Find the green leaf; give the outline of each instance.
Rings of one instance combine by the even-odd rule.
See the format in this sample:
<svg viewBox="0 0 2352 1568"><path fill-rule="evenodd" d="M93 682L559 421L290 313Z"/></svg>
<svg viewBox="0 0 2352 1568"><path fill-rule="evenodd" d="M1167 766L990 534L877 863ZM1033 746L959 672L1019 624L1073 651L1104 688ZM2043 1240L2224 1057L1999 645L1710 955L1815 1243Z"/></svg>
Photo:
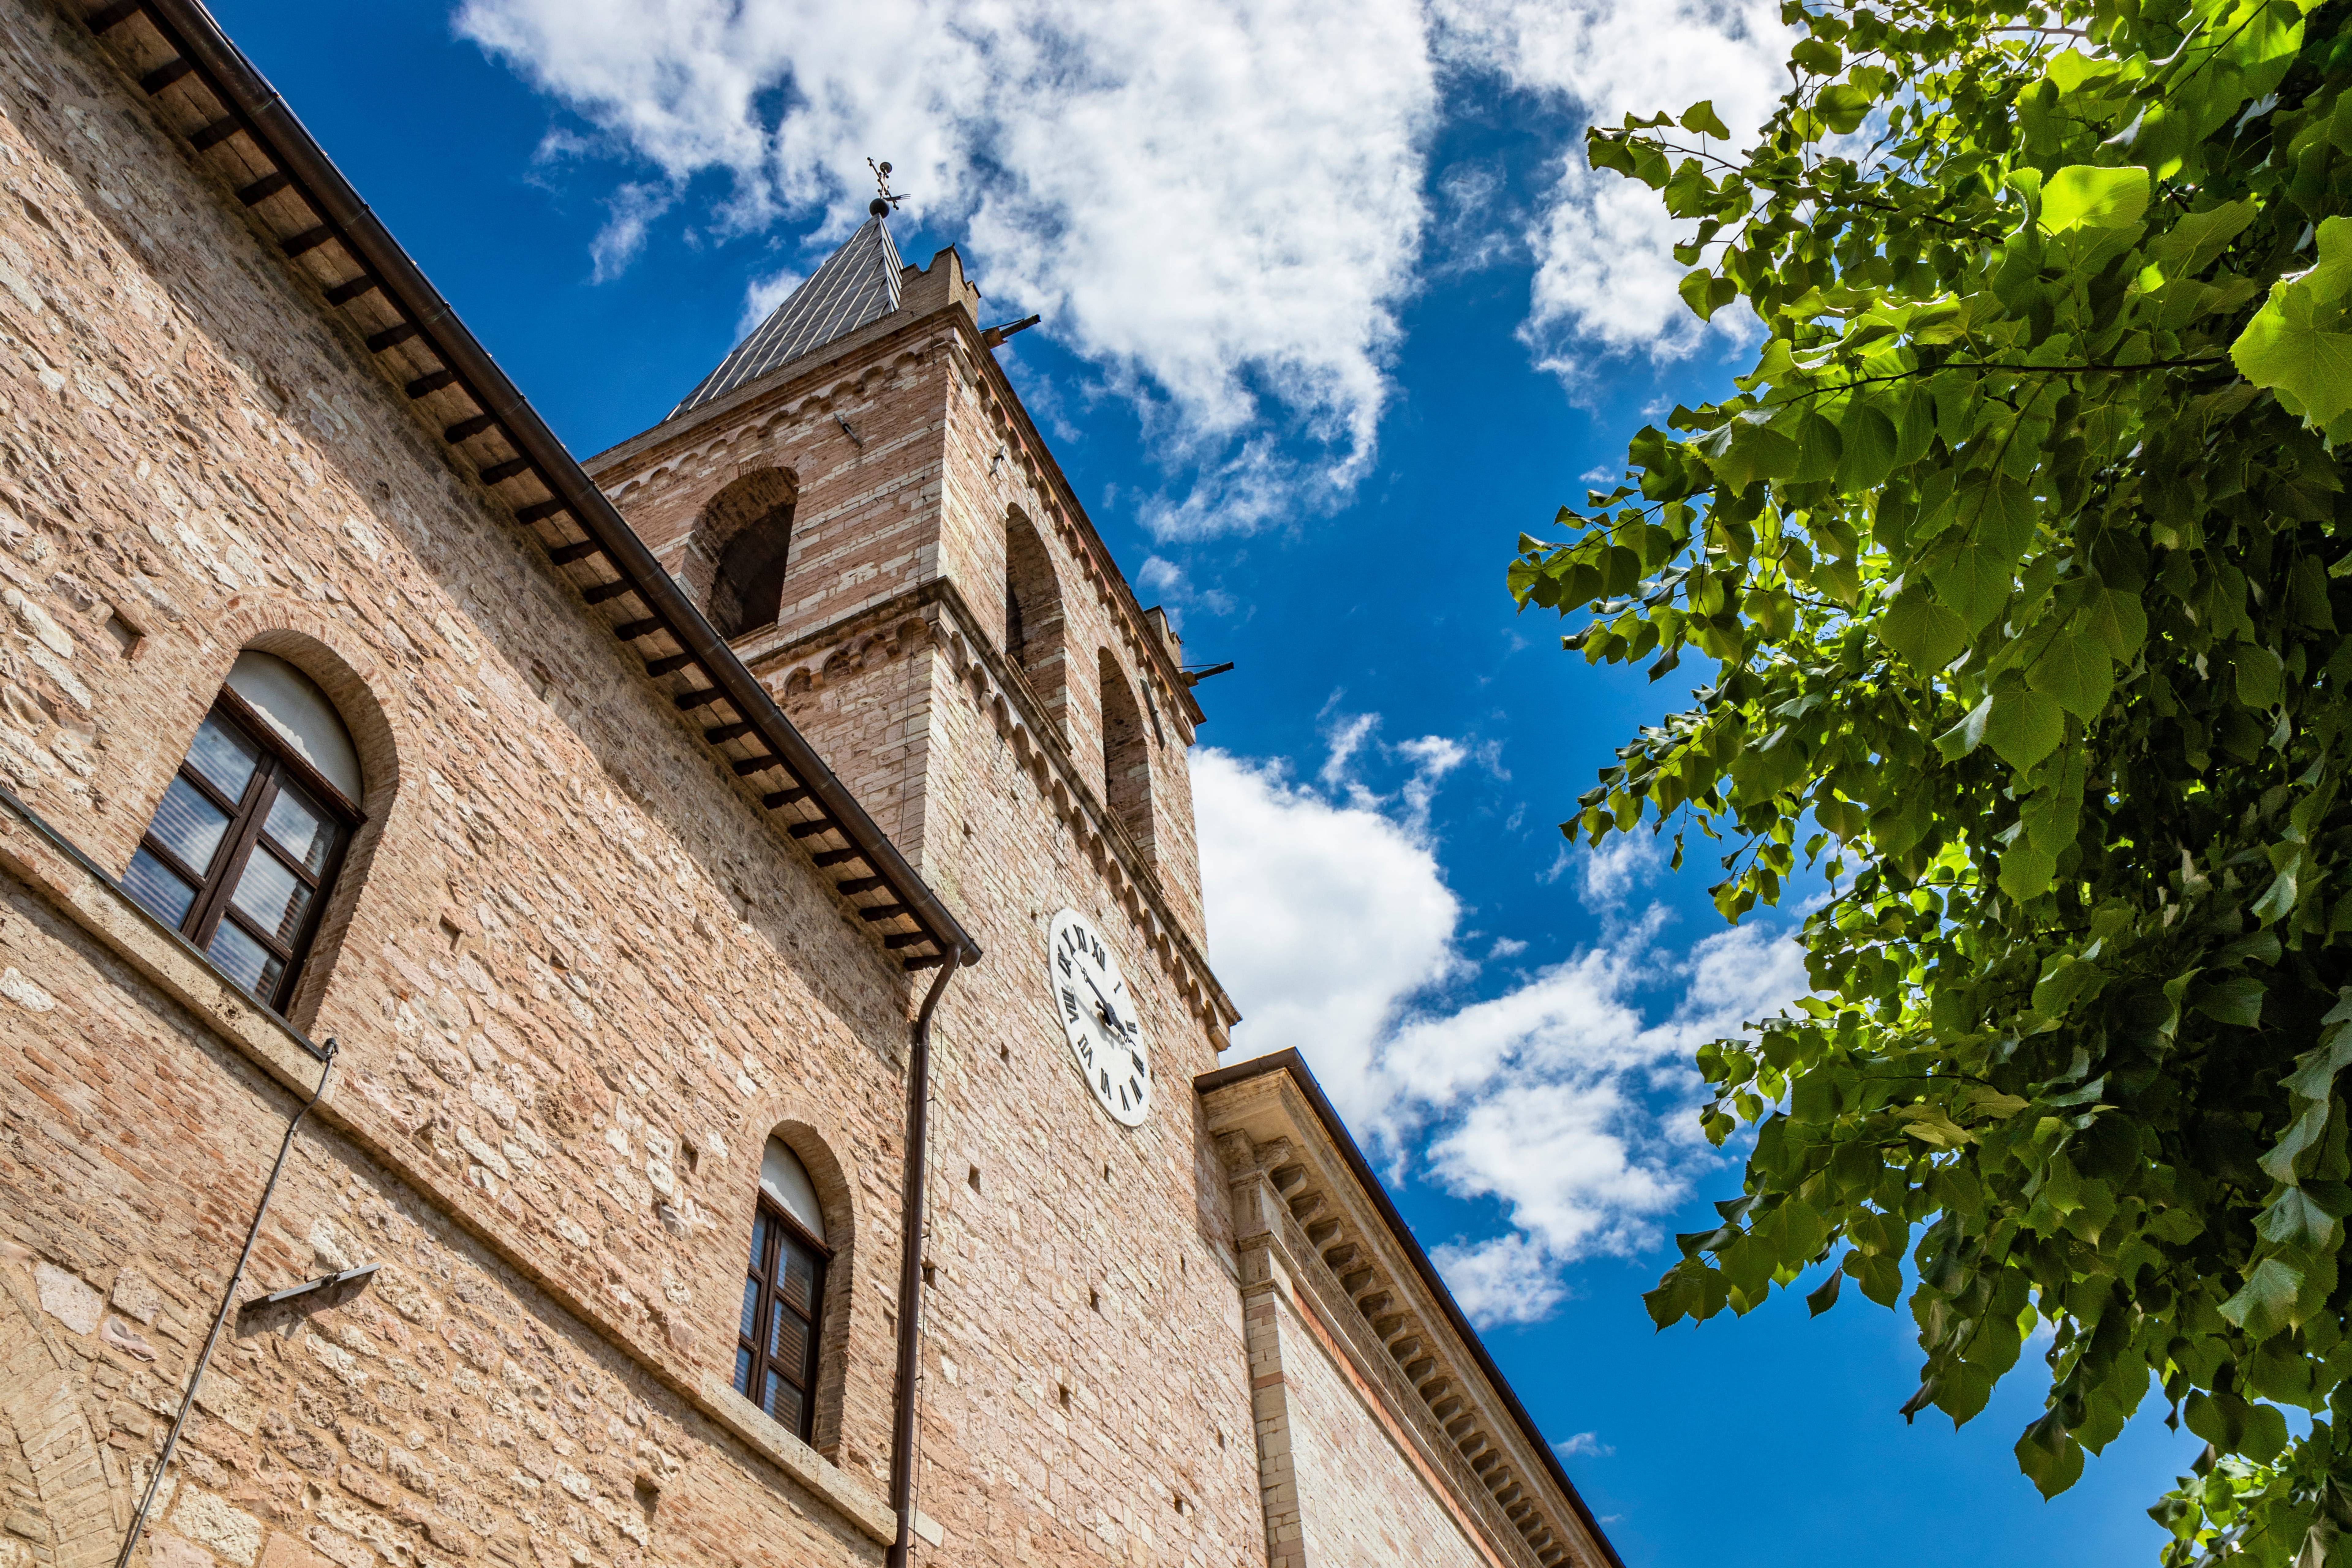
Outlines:
<svg viewBox="0 0 2352 1568"><path fill-rule="evenodd" d="M2290 1123L2279 1140L2261 1157L2259 1168L2283 1185L2297 1185L2300 1178L2298 1163L2305 1152L2314 1147L2326 1134L2333 1111L2330 1104L2325 1100L2308 1103Z"/></svg>
<svg viewBox="0 0 2352 1568"><path fill-rule="evenodd" d="M2251 911L2261 924L2267 926L2292 912L2298 896L2297 864L2291 862L2279 871L2263 895L2252 907Z"/></svg>
<svg viewBox="0 0 2352 1568"><path fill-rule="evenodd" d="M1678 120L1684 128L1728 142L1732 134L1718 117L1710 100L1700 100L1684 111Z"/></svg>
<svg viewBox="0 0 2352 1568"><path fill-rule="evenodd" d="M2231 241L2254 220L2259 209L2252 200L2239 199L2181 216L2168 232L2147 242L2147 252L2169 272L2179 276L2192 276L2201 271Z"/></svg>
<svg viewBox="0 0 2352 1568"><path fill-rule="evenodd" d="M1799 423L1797 432L1800 458L1796 469L1790 477L1794 483L1811 483L1831 479L1838 470L1843 453L1843 441L1838 426L1817 413L1808 413Z"/></svg>
<svg viewBox="0 0 2352 1568"><path fill-rule="evenodd" d="M2006 605L2013 582L2013 556L1981 541L1969 540L1938 553L1926 567L1927 577L1943 601L1957 614L1967 636L1973 637L1993 622Z"/></svg>
<svg viewBox="0 0 2352 1568"><path fill-rule="evenodd" d="M1866 119L1873 105L1872 96L1861 87L1849 83L1836 83L1823 89L1815 100L1814 111L1831 132L1841 135L1851 134Z"/></svg>
<svg viewBox="0 0 2352 1568"><path fill-rule="evenodd" d="M2105 707L2114 689L2113 667L2105 647L2092 636L2069 630L2055 636L2026 672L2026 681L2032 689L2055 700L2064 710L2087 723L2095 719Z"/></svg>
<svg viewBox="0 0 2352 1568"><path fill-rule="evenodd" d="M1836 469L1834 481L1841 491L1850 494L1874 490L1885 482L1894 468L1900 443L1897 428L1874 400L1865 401L1858 397L1848 405L1838 426L1843 450Z"/></svg>
<svg viewBox="0 0 2352 1568"><path fill-rule="evenodd" d="M1677 292L1688 307L1702 321L1710 320L1714 312L1738 299L1738 285L1702 267L1686 274L1678 286Z"/></svg>
<svg viewBox="0 0 2352 1568"><path fill-rule="evenodd" d="M2013 1449L2021 1470L2032 1479L2046 1500L2067 1489L2081 1477L2084 1457L2079 1443L2067 1432L2061 1414L2053 1410L2026 1427Z"/></svg>
<svg viewBox="0 0 2352 1568"><path fill-rule="evenodd" d="M2064 712L2054 698L2021 686L2008 686L1995 691L1991 712L1984 730L1984 740L2012 769L2023 773L2055 750L2064 734Z"/></svg>
<svg viewBox="0 0 2352 1568"><path fill-rule="evenodd" d="M1848 1252L1842 1267L1844 1272L1856 1279L1866 1297L1882 1306L1893 1307L1901 1294L1902 1274L1899 1259L1886 1253L1866 1253L1857 1250Z"/></svg>
<svg viewBox="0 0 2352 1568"><path fill-rule="evenodd" d="M2251 708L2264 711L2281 705L2284 698L2282 661L2277 653L2268 647L2252 644L2238 644L2230 651L2238 700Z"/></svg>
<svg viewBox="0 0 2352 1568"><path fill-rule="evenodd" d="M1936 745L1947 762L1956 762L1973 752L1983 742L1995 700L1989 695L1950 729L1936 737Z"/></svg>
<svg viewBox="0 0 2352 1568"><path fill-rule="evenodd" d="M2263 1239L2277 1246L2309 1251L2326 1250L2336 1246L2339 1218L2322 1206L2317 1199L2300 1186L2287 1186L2273 1198L2257 1223L2257 1232Z"/></svg>
<svg viewBox="0 0 2352 1568"><path fill-rule="evenodd" d="M2258 1342L2294 1326L2301 1319L2297 1305L2304 1283L2305 1274L2276 1257L2258 1262L2239 1291L2220 1306L2221 1316L2243 1330L2251 1340Z"/></svg>
<svg viewBox="0 0 2352 1568"><path fill-rule="evenodd" d="M1908 467L1927 455L1936 434L1937 410L1933 395L1926 385L1913 384L1903 391L1898 428L1898 442L1895 462L1897 467Z"/></svg>
<svg viewBox="0 0 2352 1568"><path fill-rule="evenodd" d="M1914 584L1895 596L1874 626L1877 637L1890 650L1922 674L1933 675L1948 666L1968 644L1968 630L1958 616L1940 602L1922 584Z"/></svg>
<svg viewBox="0 0 2352 1568"><path fill-rule="evenodd" d="M1785 479L1796 471L1800 453L1796 443L1770 427L1762 410L1738 415L1693 444L1723 486L1735 495L1744 491L1759 479Z"/></svg>
<svg viewBox="0 0 2352 1568"><path fill-rule="evenodd" d="M1818 75L1832 76L1841 71L1843 66L1843 55L1835 45L1819 37L1807 37L1797 42L1791 50L1790 58L1794 64Z"/></svg>
<svg viewBox="0 0 2352 1568"><path fill-rule="evenodd" d="M1957 515L1962 527L2000 552L2011 567L2021 558L2033 541L2038 514L2032 493L2024 484L2005 473L1978 473L1971 475L1956 496Z"/></svg>
<svg viewBox="0 0 2352 1568"><path fill-rule="evenodd" d="M2238 976L2199 987L2193 1004L2196 1011L2222 1024L2252 1028L2259 1023L2267 985L2262 981L2250 976Z"/></svg>
<svg viewBox="0 0 2352 1568"><path fill-rule="evenodd" d="M1955 502L1960 531L1956 540L1939 548L1926 571L1939 595L1960 615L1971 636L1988 626L2007 603L2019 560L2033 537L2036 512L2030 494L2021 483L2006 476L1979 473L1962 488Z"/></svg>
<svg viewBox="0 0 2352 1568"><path fill-rule="evenodd" d="M2003 894L2021 904L2031 900L2049 890L2056 872L2055 857L2022 837L2001 853L1999 862L1998 883Z"/></svg>
<svg viewBox="0 0 2352 1568"><path fill-rule="evenodd" d="M2139 595L2102 586L2081 613L2078 623L2098 638L2113 659L2121 664L2132 659L2145 640L2147 622Z"/></svg>
<svg viewBox="0 0 2352 1568"><path fill-rule="evenodd" d="M2342 330L2347 294L2352 292L2352 219L2331 216L2317 226L2319 260L2313 268L2274 283L2266 302L2232 344L2230 357L2253 384L2275 390L2288 408L2317 425L2327 426L2352 405L2352 333Z"/></svg>
<svg viewBox="0 0 2352 1568"><path fill-rule="evenodd" d="M2139 167L2107 168L2074 164L2057 171L2042 184L2040 226L2053 236L2079 227L2127 228L2137 224L2148 206L2151 190L2148 170Z"/></svg>

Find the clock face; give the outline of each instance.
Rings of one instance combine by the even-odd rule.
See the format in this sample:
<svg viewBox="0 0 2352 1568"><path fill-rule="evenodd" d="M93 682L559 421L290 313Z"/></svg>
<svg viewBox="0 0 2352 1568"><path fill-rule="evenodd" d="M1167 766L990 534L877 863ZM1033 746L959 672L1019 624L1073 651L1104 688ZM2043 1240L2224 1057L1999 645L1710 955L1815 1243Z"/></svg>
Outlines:
<svg viewBox="0 0 2352 1568"><path fill-rule="evenodd" d="M1125 1126L1138 1126L1150 1114L1153 1079L1138 1010L1119 972L1118 963L1090 920L1072 909L1056 912L1050 925L1047 977L1052 1005L1064 1027L1072 1060L1088 1090L1108 1113Z"/></svg>

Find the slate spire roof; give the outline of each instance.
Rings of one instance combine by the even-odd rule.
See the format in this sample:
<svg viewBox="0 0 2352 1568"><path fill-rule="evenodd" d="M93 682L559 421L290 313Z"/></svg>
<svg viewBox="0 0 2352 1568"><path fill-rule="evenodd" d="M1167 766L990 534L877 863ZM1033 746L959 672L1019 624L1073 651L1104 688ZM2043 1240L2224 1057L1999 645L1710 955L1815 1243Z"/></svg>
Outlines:
<svg viewBox="0 0 2352 1568"><path fill-rule="evenodd" d="M883 216L877 213L867 220L740 344L667 416L672 419L719 398L875 321L899 308L901 263Z"/></svg>

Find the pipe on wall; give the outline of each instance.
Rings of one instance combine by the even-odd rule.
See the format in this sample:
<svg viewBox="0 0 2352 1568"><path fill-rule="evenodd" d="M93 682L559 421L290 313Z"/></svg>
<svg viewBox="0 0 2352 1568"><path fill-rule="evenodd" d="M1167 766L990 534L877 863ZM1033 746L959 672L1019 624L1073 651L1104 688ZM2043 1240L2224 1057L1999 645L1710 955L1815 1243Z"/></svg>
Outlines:
<svg viewBox="0 0 2352 1568"><path fill-rule="evenodd" d="M911 1553L915 1516L914 1491L923 1275L924 1211L927 1178L929 1086L929 1031L933 1014L959 964L959 954L951 949L922 1003L911 1029L902 1203L901 1274L898 1291L897 1363L893 1416L890 1505L898 1519L898 1535L887 1556L887 1568L907 1568Z"/></svg>

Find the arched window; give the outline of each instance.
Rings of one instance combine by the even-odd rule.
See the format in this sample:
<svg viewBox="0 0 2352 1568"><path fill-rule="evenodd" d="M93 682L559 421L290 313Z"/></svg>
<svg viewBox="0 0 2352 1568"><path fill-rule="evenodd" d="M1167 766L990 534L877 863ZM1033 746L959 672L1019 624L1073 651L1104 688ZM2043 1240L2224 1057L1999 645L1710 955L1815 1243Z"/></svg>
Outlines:
<svg viewBox="0 0 2352 1568"><path fill-rule="evenodd" d="M1141 715L1126 678L1108 648L1098 654L1106 805L1147 855L1154 848L1150 745Z"/></svg>
<svg viewBox="0 0 2352 1568"><path fill-rule="evenodd" d="M815 1187L801 1160L781 1139L771 1137L765 1145L740 1321L734 1387L767 1414L807 1442L813 1437L826 1267L832 1257Z"/></svg>
<svg viewBox="0 0 2352 1568"><path fill-rule="evenodd" d="M1019 669L1053 721L1067 732L1064 709L1064 618L1057 578L1043 539L1025 517L1016 510L1007 513L1006 525L1005 627L1003 651L1009 662Z"/></svg>
<svg viewBox="0 0 2352 1568"><path fill-rule="evenodd" d="M273 655L248 649L241 653L163 799L124 877L123 887L138 902L205 952L216 965L263 1004L280 1010L289 998L346 848L361 822L362 777L352 740L332 702L306 675Z"/></svg>
<svg viewBox="0 0 2352 1568"><path fill-rule="evenodd" d="M776 623L780 616L796 491L793 479L780 469L763 468L740 477L721 489L704 507L689 544L685 574L690 586L700 595L707 616L719 635L731 640Z"/></svg>

